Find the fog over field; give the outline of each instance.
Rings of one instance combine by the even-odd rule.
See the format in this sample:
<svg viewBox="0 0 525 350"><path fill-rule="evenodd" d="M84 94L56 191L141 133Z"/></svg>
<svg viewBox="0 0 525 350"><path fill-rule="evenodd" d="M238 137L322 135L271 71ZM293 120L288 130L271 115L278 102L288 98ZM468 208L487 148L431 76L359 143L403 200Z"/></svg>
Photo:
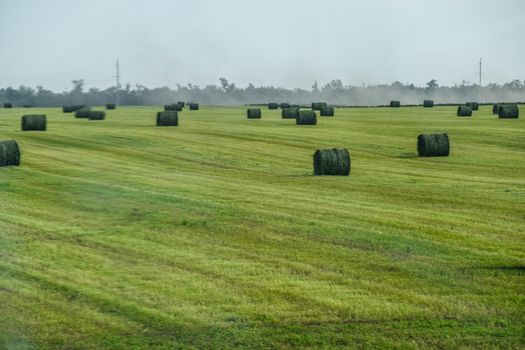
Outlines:
<svg viewBox="0 0 525 350"><path fill-rule="evenodd" d="M129 85L128 90L167 87L175 91L163 92L158 96L199 98L206 102L218 104L263 102L273 95L301 102L321 97L333 103L348 104L379 104L390 99L399 99L406 103L417 103L426 96L445 102L461 102L466 98L488 101L525 100L523 85L525 75L523 35L525 31L525 2L518 0L490 1L417 0L327 1L314 0L220 1L205 0L183 1L156 0L148 1L111 1L22 0L0 2L0 38L4 46L0 60L0 88L26 86L34 88L40 86L55 92L71 91L71 80L84 80L83 90L115 87L115 61L120 59L122 87ZM424 88L434 78L439 86L472 86L479 82L479 58L483 60L482 85L512 83L504 87L492 85L479 97L478 89L428 91L403 88L394 82ZM236 85L229 93L197 91L213 84L222 90L221 77ZM284 88L279 93L250 91L231 93L236 89L250 88L254 86ZM317 82L320 91L327 84L346 87L347 92L327 91L319 94L311 87ZM158 103L150 98L141 98L139 104ZM180 86L189 87L193 94L186 93ZM370 90L362 86L384 86ZM297 88L311 92L293 92ZM0 99L7 99L0 91Z"/></svg>

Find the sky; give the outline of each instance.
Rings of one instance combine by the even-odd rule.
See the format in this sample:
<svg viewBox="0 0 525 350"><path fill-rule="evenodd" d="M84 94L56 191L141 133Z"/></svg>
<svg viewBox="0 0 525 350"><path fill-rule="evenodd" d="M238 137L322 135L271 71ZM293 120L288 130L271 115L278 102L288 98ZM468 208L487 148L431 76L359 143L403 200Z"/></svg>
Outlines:
<svg viewBox="0 0 525 350"><path fill-rule="evenodd" d="M203 87L210 84L219 84L219 78L224 77L241 87L247 85L310 88L315 81L322 85L334 79L341 79L345 85L381 84L399 81L421 86L433 78L441 85L454 85L465 81L477 83L479 58L483 61L483 84L490 82L502 83L515 79L525 80L525 0L274 0L147 0L0 0L0 87L27 85L33 87L40 85L55 91L70 90L74 79L84 79L87 87L104 88L115 85L115 64L117 57L120 62L121 83L140 84L150 87L185 85L189 82Z"/></svg>

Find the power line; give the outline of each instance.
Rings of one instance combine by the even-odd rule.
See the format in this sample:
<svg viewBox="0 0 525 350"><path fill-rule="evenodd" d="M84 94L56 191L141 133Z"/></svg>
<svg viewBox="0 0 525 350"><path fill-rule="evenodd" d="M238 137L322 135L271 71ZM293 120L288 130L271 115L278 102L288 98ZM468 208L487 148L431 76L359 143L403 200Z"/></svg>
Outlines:
<svg viewBox="0 0 525 350"><path fill-rule="evenodd" d="M482 102L482 58L480 58L479 63L479 101Z"/></svg>
<svg viewBox="0 0 525 350"><path fill-rule="evenodd" d="M119 106L120 100L120 74L119 63L119 59L117 59L116 62L116 105Z"/></svg>

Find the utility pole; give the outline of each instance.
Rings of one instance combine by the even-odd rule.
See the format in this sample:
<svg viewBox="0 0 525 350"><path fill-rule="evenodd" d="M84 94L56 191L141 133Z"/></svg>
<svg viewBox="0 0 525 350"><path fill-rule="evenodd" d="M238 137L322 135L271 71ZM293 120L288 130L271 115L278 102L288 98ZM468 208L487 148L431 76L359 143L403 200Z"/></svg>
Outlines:
<svg viewBox="0 0 525 350"><path fill-rule="evenodd" d="M482 100L482 58L480 58L479 63L479 101L481 104Z"/></svg>
<svg viewBox="0 0 525 350"><path fill-rule="evenodd" d="M119 63L119 59L117 59L116 62L116 105L119 106L120 102L120 76Z"/></svg>

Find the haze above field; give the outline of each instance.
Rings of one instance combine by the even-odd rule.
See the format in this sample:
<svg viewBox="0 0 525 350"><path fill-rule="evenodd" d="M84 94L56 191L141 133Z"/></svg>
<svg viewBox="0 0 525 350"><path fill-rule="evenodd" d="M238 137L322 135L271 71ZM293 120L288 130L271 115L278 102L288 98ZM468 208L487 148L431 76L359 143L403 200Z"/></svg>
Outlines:
<svg viewBox="0 0 525 350"><path fill-rule="evenodd" d="M0 39L4 46L0 58L0 87L25 85L32 86L41 85L57 91L69 90L73 79L85 78L87 87L107 87L113 84L115 58L120 58L123 83L173 87L177 84L193 83L202 86L219 83L219 77L225 77L239 86L254 85L310 88L314 80L322 84L333 79L341 79L343 83L352 85L400 82L422 85L434 78L443 86L477 81L477 62L481 56L484 61L484 82L503 82L525 78L524 47L521 43L525 29L525 2L518 0L496 1L392 1L386 0L364 1L277 1L206 0L180 1L159 0L143 1L71 1L61 0L41 1L3 1L0 5Z"/></svg>

